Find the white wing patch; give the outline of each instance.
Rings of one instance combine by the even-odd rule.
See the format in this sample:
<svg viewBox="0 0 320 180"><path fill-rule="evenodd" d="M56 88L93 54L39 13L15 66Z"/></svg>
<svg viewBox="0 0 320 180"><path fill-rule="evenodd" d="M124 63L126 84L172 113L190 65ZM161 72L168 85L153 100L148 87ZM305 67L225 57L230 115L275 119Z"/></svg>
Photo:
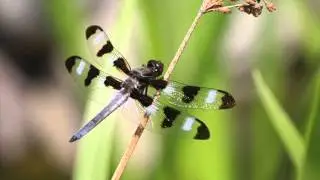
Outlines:
<svg viewBox="0 0 320 180"><path fill-rule="evenodd" d="M95 36L93 41L94 45L98 45L105 42L106 41L105 34L103 32L99 31L97 33L96 31L96 36Z"/></svg>
<svg viewBox="0 0 320 180"><path fill-rule="evenodd" d="M116 60L117 60L118 57L116 55L112 54L111 55L108 59L109 60L109 64L110 62L112 66L114 62Z"/></svg>
<svg viewBox="0 0 320 180"><path fill-rule="evenodd" d="M81 60L76 70L77 74L80 75L83 73L86 63L82 60Z"/></svg>
<svg viewBox="0 0 320 180"><path fill-rule="evenodd" d="M153 104L152 104L146 108L146 113L147 115L151 115L157 112L155 111L158 111L158 107L157 107Z"/></svg>
<svg viewBox="0 0 320 180"><path fill-rule="evenodd" d="M175 88L173 87L169 84L168 83L167 87L162 90L162 92L163 92L168 95L172 95L175 90Z"/></svg>
<svg viewBox="0 0 320 180"><path fill-rule="evenodd" d="M206 99L205 100L206 103L209 104L213 103L216 99L217 93L217 91L215 90L210 90L208 93L208 95Z"/></svg>
<svg viewBox="0 0 320 180"><path fill-rule="evenodd" d="M105 84L105 80L107 79L100 77L99 76L97 81L99 82L97 83L98 87L101 87L102 88L106 86Z"/></svg>
<svg viewBox="0 0 320 180"><path fill-rule="evenodd" d="M182 128L183 131L188 131L192 130L192 127L195 121L195 118L193 117L186 117L185 121L181 128Z"/></svg>

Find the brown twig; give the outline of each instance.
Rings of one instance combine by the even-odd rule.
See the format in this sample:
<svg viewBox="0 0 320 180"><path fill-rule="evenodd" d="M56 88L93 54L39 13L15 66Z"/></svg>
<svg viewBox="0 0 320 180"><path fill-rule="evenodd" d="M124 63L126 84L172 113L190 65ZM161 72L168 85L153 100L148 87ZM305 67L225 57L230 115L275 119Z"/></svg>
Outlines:
<svg viewBox="0 0 320 180"><path fill-rule="evenodd" d="M132 155L139 140L150 118L149 117L145 115L141 121L130 141L130 142L117 167L113 175L112 180L119 180L129 160ZM164 80L168 80L173 71L183 52L187 44L188 43L192 33L194 30L200 19L203 14L203 12L202 8L201 8L187 32L174 57L170 63L166 72L164 76ZM159 97L157 94L154 99L155 102ZM204 0L203 5L205 2Z"/></svg>
<svg viewBox="0 0 320 180"><path fill-rule="evenodd" d="M187 32L174 57L170 63L166 72L164 75L164 80L168 80L181 56L187 44L188 43L191 36L194 31L196 26L198 23L200 19L203 14L204 13L200 10L194 20Z"/></svg>

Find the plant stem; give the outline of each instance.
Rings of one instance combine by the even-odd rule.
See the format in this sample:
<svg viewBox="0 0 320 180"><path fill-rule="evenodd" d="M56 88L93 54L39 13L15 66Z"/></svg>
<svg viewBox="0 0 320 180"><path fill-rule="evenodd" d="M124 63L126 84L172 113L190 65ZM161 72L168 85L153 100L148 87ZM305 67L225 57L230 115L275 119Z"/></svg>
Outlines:
<svg viewBox="0 0 320 180"><path fill-rule="evenodd" d="M146 126L149 121L149 117L145 115L140 122L140 123L132 137L129 144L128 144L127 148L122 157L113 175L112 180L119 180L129 160L132 155L143 132ZM166 72L164 76L164 80L168 80L180 58L187 45L194 30L203 14L202 8L198 11L198 12L195 18L187 32L176 53L174 57L170 63ZM154 101L156 101L159 97L159 93L158 91L156 97L155 95ZM204 0L203 4L206 2ZM203 7L203 5L201 5L201 7Z"/></svg>
<svg viewBox="0 0 320 180"><path fill-rule="evenodd" d="M164 80L168 80L170 77L174 69L182 54L185 49L186 46L189 41L189 40L197 25L199 21L203 14L204 13L200 10L194 20L187 32L176 53L174 57L170 63L166 72L164 76Z"/></svg>

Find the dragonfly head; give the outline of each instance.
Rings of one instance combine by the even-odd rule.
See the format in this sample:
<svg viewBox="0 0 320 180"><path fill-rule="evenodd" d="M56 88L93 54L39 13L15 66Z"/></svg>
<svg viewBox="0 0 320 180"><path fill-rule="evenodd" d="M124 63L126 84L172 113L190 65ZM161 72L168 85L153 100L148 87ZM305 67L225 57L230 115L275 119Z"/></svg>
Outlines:
<svg viewBox="0 0 320 180"><path fill-rule="evenodd" d="M149 68L150 69L153 76L157 77L161 75L162 75L163 71L163 63L159 61L155 60L149 60L147 64L147 68Z"/></svg>

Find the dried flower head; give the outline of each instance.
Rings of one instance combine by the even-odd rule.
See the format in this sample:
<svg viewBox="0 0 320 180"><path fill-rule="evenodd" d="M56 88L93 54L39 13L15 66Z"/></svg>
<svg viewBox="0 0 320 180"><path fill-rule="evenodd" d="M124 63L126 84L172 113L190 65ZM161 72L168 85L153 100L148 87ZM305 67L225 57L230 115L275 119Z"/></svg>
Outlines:
<svg viewBox="0 0 320 180"><path fill-rule="evenodd" d="M245 0L246 3L252 5L254 5L258 2L255 0Z"/></svg>
<svg viewBox="0 0 320 180"><path fill-rule="evenodd" d="M230 8L225 6L226 7L221 7L216 9L216 11L227 14L227 13L231 13L231 9Z"/></svg>
<svg viewBox="0 0 320 180"><path fill-rule="evenodd" d="M273 12L276 11L276 6L272 3L268 3L267 2L266 7L269 12Z"/></svg>
<svg viewBox="0 0 320 180"><path fill-rule="evenodd" d="M272 12L276 10L276 8L274 4L269 2L266 0L262 0L265 4L261 3L261 0L241 0L243 1L237 0L228 0L230 2L227 2L228 6L223 3L227 0L204 0L202 8L202 13L206 13L215 11L223 13L231 13L231 9L236 7L237 8L242 12L246 13L255 17L258 17L262 12L263 6L265 5L268 11Z"/></svg>
<svg viewBox="0 0 320 180"><path fill-rule="evenodd" d="M257 3L253 5L251 4L247 4L239 7L239 10L242 12L244 12L250 15L251 14L255 17L259 17L257 16L261 15L263 7L263 5Z"/></svg>
<svg viewBox="0 0 320 180"><path fill-rule="evenodd" d="M221 0L206 0L206 3L205 1L203 8L202 6L202 11L204 12L208 12L213 11L223 6L223 1Z"/></svg>

